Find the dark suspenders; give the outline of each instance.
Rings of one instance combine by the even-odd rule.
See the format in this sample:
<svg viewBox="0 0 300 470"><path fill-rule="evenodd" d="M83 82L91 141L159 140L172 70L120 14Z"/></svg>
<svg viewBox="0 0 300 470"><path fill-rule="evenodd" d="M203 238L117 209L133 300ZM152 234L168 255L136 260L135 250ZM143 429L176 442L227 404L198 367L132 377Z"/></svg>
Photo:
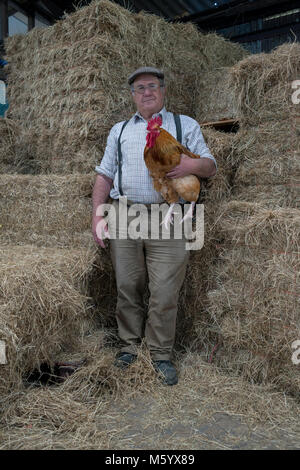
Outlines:
<svg viewBox="0 0 300 470"><path fill-rule="evenodd" d="M124 128L128 122L128 120L124 122L118 139L118 180L119 192L121 196L123 196L122 185L122 158L121 145L121 141L120 141L122 133L124 129Z"/></svg>
<svg viewBox="0 0 300 470"><path fill-rule="evenodd" d="M122 162L121 141L121 136L122 134L124 129L128 122L128 120L124 122L119 135L118 142L118 180L119 192L121 196L123 195L122 184ZM182 143L182 129L181 125L180 116L177 114L173 114L176 128L176 137L179 142Z"/></svg>
<svg viewBox="0 0 300 470"><path fill-rule="evenodd" d="M181 125L180 116L178 114L174 114L174 118L176 127L176 133L177 137L176 137L178 142L182 143L182 129Z"/></svg>

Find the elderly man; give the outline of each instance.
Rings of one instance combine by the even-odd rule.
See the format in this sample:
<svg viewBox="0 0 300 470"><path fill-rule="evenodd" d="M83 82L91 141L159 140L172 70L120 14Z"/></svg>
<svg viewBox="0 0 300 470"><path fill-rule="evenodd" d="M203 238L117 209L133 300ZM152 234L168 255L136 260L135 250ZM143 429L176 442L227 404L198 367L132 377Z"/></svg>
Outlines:
<svg viewBox="0 0 300 470"><path fill-rule="evenodd" d="M122 345L115 362L115 366L123 368L129 367L137 358L138 346L144 334L155 369L160 375L164 384L173 385L178 382L177 372L171 360L175 336L178 296L185 276L189 253L184 239L119 239L110 240L112 261L115 271L118 295L116 315L119 335ZM176 137L176 127L173 114L167 111L163 105L166 91L163 72L153 67L143 67L130 74L128 81L137 111L127 123L121 122L114 125L109 134L106 149L100 165L95 167L97 174L93 194L93 233L95 241L104 248L104 239L109 236L107 226L103 216L96 215L97 208L111 197L116 208L121 195L127 196L129 204L140 203L150 205L164 203L163 197L154 188L143 155L146 139L146 131L148 120L160 114L163 123L162 127ZM167 177L176 178L191 174L204 178L213 176L216 171L216 162L206 146L198 123L188 116L180 115L182 145L203 158L195 159L182 155L180 164L168 173ZM147 276L150 294L147 318L145 320L143 299ZM118 165L120 151L122 156L122 166Z"/></svg>

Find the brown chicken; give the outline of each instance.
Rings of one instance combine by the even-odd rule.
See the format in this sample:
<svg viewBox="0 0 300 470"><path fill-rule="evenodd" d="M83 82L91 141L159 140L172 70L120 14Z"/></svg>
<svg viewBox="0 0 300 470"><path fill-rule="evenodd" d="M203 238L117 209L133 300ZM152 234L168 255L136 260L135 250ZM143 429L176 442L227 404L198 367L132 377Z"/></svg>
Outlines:
<svg viewBox="0 0 300 470"><path fill-rule="evenodd" d="M193 158L200 158L200 156L194 154L182 145L169 133L160 127L162 123L160 116L150 120L147 127L146 145L144 151L144 160L152 178L154 187L170 205L170 207L163 222L167 228L168 222L172 222L172 211L175 203L179 201L179 196L185 200L191 202L189 210L181 222L190 217L192 217L194 205L198 199L200 191L200 180L194 175L189 175L178 178L167 178L166 174L172 169L180 163L181 153Z"/></svg>

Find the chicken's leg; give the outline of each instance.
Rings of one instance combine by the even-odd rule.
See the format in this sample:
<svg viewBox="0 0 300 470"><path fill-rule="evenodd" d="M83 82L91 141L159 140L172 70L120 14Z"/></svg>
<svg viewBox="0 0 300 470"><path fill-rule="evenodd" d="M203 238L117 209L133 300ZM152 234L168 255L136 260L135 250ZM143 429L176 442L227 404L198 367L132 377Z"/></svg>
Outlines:
<svg viewBox="0 0 300 470"><path fill-rule="evenodd" d="M161 225L164 224L165 228L168 229L168 223L173 224L173 208L175 204L176 203L172 203L169 208L166 215L161 224Z"/></svg>
<svg viewBox="0 0 300 470"><path fill-rule="evenodd" d="M187 213L186 214L182 219L180 223L181 224L186 220L189 218L193 219L193 210L195 205L195 201L192 201Z"/></svg>

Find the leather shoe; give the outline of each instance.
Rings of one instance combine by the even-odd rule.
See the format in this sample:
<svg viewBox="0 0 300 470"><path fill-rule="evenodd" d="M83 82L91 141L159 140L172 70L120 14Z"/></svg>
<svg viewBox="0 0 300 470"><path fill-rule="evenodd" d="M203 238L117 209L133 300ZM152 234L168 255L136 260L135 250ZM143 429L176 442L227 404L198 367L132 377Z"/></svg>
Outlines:
<svg viewBox="0 0 300 470"><path fill-rule="evenodd" d="M153 361L153 364L155 369L161 376L163 383L167 385L174 385L178 383L178 379L176 370L172 363L168 360L159 360L157 361Z"/></svg>
<svg viewBox="0 0 300 470"><path fill-rule="evenodd" d="M121 352L117 354L116 359L114 363L115 366L121 368L121 369L125 369L129 367L137 358L137 355L125 352Z"/></svg>

